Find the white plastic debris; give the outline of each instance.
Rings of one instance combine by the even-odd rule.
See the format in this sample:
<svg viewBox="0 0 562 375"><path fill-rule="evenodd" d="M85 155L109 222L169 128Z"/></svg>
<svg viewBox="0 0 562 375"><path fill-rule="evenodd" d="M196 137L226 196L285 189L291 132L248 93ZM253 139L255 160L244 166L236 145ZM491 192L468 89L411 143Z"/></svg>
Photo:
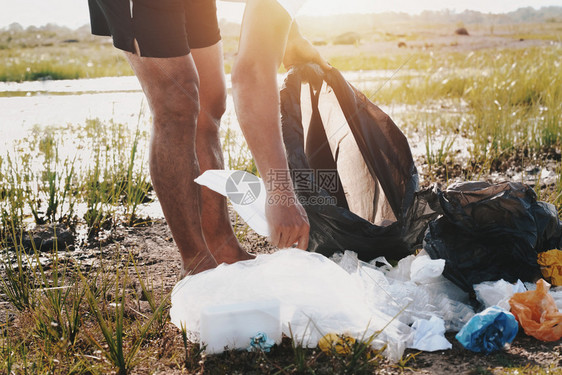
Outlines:
<svg viewBox="0 0 562 375"><path fill-rule="evenodd" d="M427 255L417 255L413 260L410 267L410 280L417 283L424 283L426 284L436 279L441 276L445 266L445 259L439 259L433 260Z"/></svg>
<svg viewBox="0 0 562 375"><path fill-rule="evenodd" d="M344 334L364 340L376 334L373 346L377 349L387 345L385 355L392 360L398 360L407 346L421 350L445 350L451 346L444 337L445 330L458 331L475 313L467 303L467 295L440 274L442 267L424 254L407 257L393 268L383 259L379 260L380 268L357 260L357 254L350 251L334 255L333 261L321 255L288 248L273 254L259 255L256 259L229 265L223 264L215 269L187 277L175 286L172 296L171 320L179 327L185 326L190 340L207 344L211 353L220 352L226 343L231 348L248 348L250 338L259 331L278 342L278 336L266 331L266 324L253 324L259 320L250 316L264 313L259 301L275 298L280 302L281 333L293 338L298 346L315 347L321 337L329 333ZM228 341L234 327L242 333L236 344ZM227 323L224 314L236 310L237 320ZM209 346L211 339L205 338L210 328L217 345ZM421 265L428 265L428 271L419 272ZM410 280L413 275L417 282Z"/></svg>
<svg viewBox="0 0 562 375"><path fill-rule="evenodd" d="M195 182L212 190L228 198L235 210L250 227L257 233L263 236L269 236L270 231L265 216L266 193L265 186L262 180L252 174L243 171L223 170L207 170L202 175L195 179Z"/></svg>
<svg viewBox="0 0 562 375"><path fill-rule="evenodd" d="M175 286L172 296L171 319L179 327L186 325L190 340L198 342L201 338L201 315L208 307L242 303L274 298L279 300L281 307L280 317L283 334L292 337L298 344L308 347L315 347L321 337L329 333L344 334L363 340L380 331L373 342L374 347L388 346L385 353L392 360L399 359L407 345L411 343L413 332L409 326L415 323L418 330L442 318L446 330L459 331L475 313L468 303L468 295L441 275L446 261L432 259L424 252L404 258L394 268L383 258L379 258L369 264L359 261L356 254L350 251L334 256L332 261L321 255L297 250L284 250L273 254L259 256L255 259L230 265L223 264L215 269L187 277ZM209 170L199 177L195 181L229 198L233 207L250 227L260 234L266 236L270 233L265 216L265 185L256 176L240 171ZM219 335L227 336L226 330L219 330ZM252 331L260 327L252 327Z"/></svg>
<svg viewBox="0 0 562 375"><path fill-rule="evenodd" d="M474 314L472 307L468 305L468 295L454 284L442 276L444 265L443 260L433 260L423 252L416 256L412 255L400 260L397 266L392 268L385 259L378 259L370 264L363 263L359 273L364 277L365 288L369 290L368 297L370 304L378 304L379 308L388 315L395 316L403 323L410 325L419 319L429 319L434 316L444 319L447 330L459 331ZM376 274L365 272L371 266L379 272ZM384 264L380 267L373 266L374 264Z"/></svg>
<svg viewBox="0 0 562 375"><path fill-rule="evenodd" d="M517 283L513 284L502 279L497 281L489 281L474 285L473 287L475 291L477 300L483 304L484 308L487 308L496 305L501 307L508 311L510 311L509 299L514 295L512 294L523 292L527 290L524 284L519 279Z"/></svg>
<svg viewBox="0 0 562 375"><path fill-rule="evenodd" d="M398 360L411 339L411 328L379 310L380 303L368 304L366 296L367 291L359 280L332 261L321 255L300 250L287 249L271 254L259 255L256 259L237 263L230 265L223 264L215 269L186 277L176 285L172 293L171 321L178 327L185 326L190 340L197 342L201 339L201 314L207 307L274 298L280 301L282 332L293 339L297 344L307 347L315 347L321 337L328 333L345 334L358 339L367 339L372 335L376 335L373 346L379 348L388 345L385 353L391 360Z"/></svg>
<svg viewBox="0 0 562 375"><path fill-rule="evenodd" d="M357 256L357 254L351 251L345 251L343 255L340 253L336 253L330 258L346 271L351 274L358 272L360 266L360 262Z"/></svg>
<svg viewBox="0 0 562 375"><path fill-rule="evenodd" d="M268 300L256 300L238 303L207 306L201 311L200 330L201 343L205 346L205 351L210 354L221 353L227 347L231 349L245 349L251 344L250 339L259 334L264 334L275 343L279 344L282 338L280 314L280 304L278 300L272 299Z"/></svg>
<svg viewBox="0 0 562 375"><path fill-rule="evenodd" d="M445 327L444 320L433 315L429 320L421 319L416 320L412 326L414 333L413 343L409 348L430 352L434 351L451 349L452 345L445 337Z"/></svg>

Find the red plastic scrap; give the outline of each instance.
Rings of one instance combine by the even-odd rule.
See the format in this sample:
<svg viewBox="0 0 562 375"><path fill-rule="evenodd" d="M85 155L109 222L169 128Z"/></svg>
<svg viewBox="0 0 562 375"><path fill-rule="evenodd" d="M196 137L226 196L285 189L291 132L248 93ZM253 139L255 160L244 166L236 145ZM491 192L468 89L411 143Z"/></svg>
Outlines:
<svg viewBox="0 0 562 375"><path fill-rule="evenodd" d="M542 341L556 341L562 339L562 314L558 309L553 298L549 293L550 285L545 280L541 279L536 283L536 290L519 293L514 294L509 301L511 307L511 311L527 335L534 337Z"/></svg>

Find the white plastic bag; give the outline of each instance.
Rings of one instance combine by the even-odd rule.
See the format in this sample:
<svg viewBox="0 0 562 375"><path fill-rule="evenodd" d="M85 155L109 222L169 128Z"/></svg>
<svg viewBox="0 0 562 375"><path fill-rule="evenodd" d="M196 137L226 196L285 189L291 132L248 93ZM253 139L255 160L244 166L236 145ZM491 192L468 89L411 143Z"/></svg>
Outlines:
<svg viewBox="0 0 562 375"><path fill-rule="evenodd" d="M265 211L266 195L265 186L260 178L243 171L221 170L207 170L201 176L197 177L194 181L199 184L206 187L228 198L232 204L233 208L252 229L262 236L269 236L270 231L265 216Z"/></svg>
<svg viewBox="0 0 562 375"><path fill-rule="evenodd" d="M433 260L427 255L419 255L414 258L411 264L410 271L410 280L419 284L426 284L436 279L442 275L445 265L445 259L439 259Z"/></svg>
<svg viewBox="0 0 562 375"><path fill-rule="evenodd" d="M512 284L502 279L497 281L489 281L474 285L477 300L483 304L484 308L487 308L496 305L508 311L510 311L509 299L514 295L512 294L523 292L527 290L524 284L519 279L517 283Z"/></svg>
<svg viewBox="0 0 562 375"><path fill-rule="evenodd" d="M402 322L409 325L420 319L430 320L433 316L444 319L447 330L458 331L474 314L474 310L467 304L469 295L442 276L445 261L431 259L427 254L421 252L416 256L412 255L400 260L397 266L392 268L386 260L378 259L376 263L383 263L382 267L376 267L373 263L369 264L362 263L360 274L364 276L365 287L368 291L369 304L378 304L379 308L388 315L395 316ZM369 267L375 268L383 278L370 275L364 271Z"/></svg>
<svg viewBox="0 0 562 375"><path fill-rule="evenodd" d="M321 337L328 333L346 334L358 339L367 339L377 331L382 330L372 344L379 348L387 344L386 355L393 360L399 359L410 340L411 328L378 310L379 304L368 305L365 290L358 280L332 261L321 255L300 250L287 249L271 254L263 254L252 260L240 262L230 265L223 264L215 269L187 277L177 284L172 293L171 321L178 327L185 326L190 340L199 341L199 324L202 310L207 306L276 298L281 304L281 320L283 333L305 347L315 347Z"/></svg>
<svg viewBox="0 0 562 375"><path fill-rule="evenodd" d="M445 338L445 325L443 319L433 316L429 320L421 319L415 321L412 327L414 331L414 336L412 345L409 348L430 352L440 350L447 350L452 348L452 344Z"/></svg>

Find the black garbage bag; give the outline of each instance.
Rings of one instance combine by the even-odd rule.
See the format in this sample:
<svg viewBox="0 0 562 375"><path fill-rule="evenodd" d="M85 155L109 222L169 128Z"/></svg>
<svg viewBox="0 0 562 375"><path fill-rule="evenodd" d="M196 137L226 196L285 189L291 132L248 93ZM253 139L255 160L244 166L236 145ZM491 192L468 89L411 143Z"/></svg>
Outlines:
<svg viewBox="0 0 562 375"><path fill-rule="evenodd" d="M329 256L335 252L348 249L355 251L361 260L370 260L382 255L390 259L399 259L410 254L421 244L428 221L436 217L436 211L430 208L431 204L436 204L436 195L430 191L418 192L418 175L406 137L387 115L344 79L338 70L334 69L324 73L317 65L303 65L290 69L281 91L281 109L283 138L297 196L307 212L310 224L309 250ZM310 104L301 107L301 95L309 95ZM300 91L304 83L309 83L309 91Z"/></svg>
<svg viewBox="0 0 562 375"><path fill-rule="evenodd" d="M422 246L432 258L446 260L444 275L467 292L472 292L473 284L502 279L512 282L517 280L532 281L541 276L536 254L561 246L561 223L553 206L536 200L536 193L526 185L508 182L493 185L483 182L467 182L454 185L443 191L436 187L418 192L418 176L407 140L401 131L386 114L346 81L335 68L325 74L315 65L304 65L291 69L280 92L283 136L296 192L308 215L311 228L308 250L330 256L335 252L349 249L357 252L360 259L368 261L382 255L390 259L401 259ZM308 95L310 104L301 106L301 98ZM309 83L309 91L301 90L304 83Z"/></svg>
<svg viewBox="0 0 562 375"><path fill-rule="evenodd" d="M561 231L561 224L554 206L544 202L539 202L534 191L525 184L510 182L491 184L484 182L465 182L450 186L446 191L437 191L438 197L443 215L430 223L424 239L424 248L433 259L446 259L444 275L465 291L472 292L474 284L502 279L510 282L523 281L534 281L541 277L540 269L537 263L537 253L560 247Z"/></svg>

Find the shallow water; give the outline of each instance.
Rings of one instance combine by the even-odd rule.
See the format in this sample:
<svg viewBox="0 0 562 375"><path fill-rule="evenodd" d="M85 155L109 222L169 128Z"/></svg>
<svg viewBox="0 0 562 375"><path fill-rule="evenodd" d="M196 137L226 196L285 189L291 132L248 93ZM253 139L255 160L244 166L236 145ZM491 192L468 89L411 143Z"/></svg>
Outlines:
<svg viewBox="0 0 562 375"><path fill-rule="evenodd" d="M150 115L140 86L135 76L126 76L76 80L42 81L15 83L0 83L0 111L1 115L0 130L0 147L5 147L14 140L21 138L34 126L44 126L72 124L83 124L88 119L98 118L103 122L122 123L134 128L139 124L139 116L142 125L149 129ZM393 71L361 71L344 73L345 77L361 90L376 88L392 77ZM227 111L223 119L223 123L238 129L231 95L229 93L227 103ZM404 106L386 108L387 112L405 111ZM227 86L230 93L231 84L230 75L227 75ZM279 75L278 80L281 85L284 75Z"/></svg>
<svg viewBox="0 0 562 375"><path fill-rule="evenodd" d="M135 77L117 77L113 78L14 83L0 83L0 111L1 115L0 132L1 146L7 147L13 140L24 137L30 129L36 126L40 127L73 124L84 124L87 119L99 118L103 122L113 121L133 126L137 125L140 111L146 112L143 107L144 96Z"/></svg>
<svg viewBox="0 0 562 375"><path fill-rule="evenodd" d="M18 82L0 83L0 156L11 152L14 142L27 136L32 129L54 126L83 125L90 119L99 119L102 124L116 123L125 125L130 129L150 130L151 116L146 100L136 77L132 76L73 80ZM395 72L389 71L361 71L357 72L343 72L344 76L360 90L375 89L391 78ZM227 109L222 122L222 130L231 129L230 139L241 145L244 141L235 114L231 91L230 75L227 75ZM142 205L140 214L155 217L162 217L159 203ZM83 154L89 150L78 150L68 141L58 149L62 158L78 153ZM408 110L407 106L395 106L382 109L391 114ZM91 159L87 156L82 155L81 159L85 164ZM278 84L282 84L285 75L278 75ZM38 161L37 168L43 168ZM79 212L84 207L76 207ZM239 148L234 147L234 152Z"/></svg>
<svg viewBox="0 0 562 375"><path fill-rule="evenodd" d="M40 127L74 125L84 125L88 119L99 119L102 124L124 124L130 129L150 130L151 118L149 109L140 85L135 76L123 76L91 79L0 83L0 156L12 149L13 141L24 138L33 128ZM400 75L411 75L417 73L408 71L372 70L367 71L343 72L344 77L361 91L375 91ZM231 129L230 137L238 144L242 145L244 141L236 117L231 93L231 82L230 75L226 75L226 80L228 92L227 107L221 126L223 130ZM387 113L401 126L400 116L421 110L415 106L403 105L380 106ZM423 134L411 131L409 135L412 151L415 156L425 155L427 151L425 141L418 139ZM443 141L435 133L432 140L437 148ZM456 149L466 151L466 145L453 145ZM277 83L282 84L285 75L279 74ZM432 108L423 108L424 112L430 113ZM71 152L71 147L67 152L63 146L62 153ZM442 112L442 108L437 109Z"/></svg>

